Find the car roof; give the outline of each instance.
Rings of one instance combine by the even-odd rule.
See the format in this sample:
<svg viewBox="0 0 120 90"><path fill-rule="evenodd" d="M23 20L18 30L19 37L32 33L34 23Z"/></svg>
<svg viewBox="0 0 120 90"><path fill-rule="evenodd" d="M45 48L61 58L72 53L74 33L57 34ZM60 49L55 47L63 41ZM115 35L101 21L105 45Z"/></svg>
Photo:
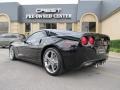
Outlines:
<svg viewBox="0 0 120 90"><path fill-rule="evenodd" d="M73 31L65 30L53 29L43 29L43 30L56 33L73 33Z"/></svg>
<svg viewBox="0 0 120 90"><path fill-rule="evenodd" d="M5 34L0 34L1 35L20 35L17 33L3 33Z"/></svg>
<svg viewBox="0 0 120 90"><path fill-rule="evenodd" d="M63 36L70 36L81 35L85 33L83 32L77 32L66 30L53 29L44 29L45 31L55 33L56 35Z"/></svg>
<svg viewBox="0 0 120 90"><path fill-rule="evenodd" d="M19 36L21 34L15 33L3 33L5 34L0 34L0 36L11 36L12 35Z"/></svg>

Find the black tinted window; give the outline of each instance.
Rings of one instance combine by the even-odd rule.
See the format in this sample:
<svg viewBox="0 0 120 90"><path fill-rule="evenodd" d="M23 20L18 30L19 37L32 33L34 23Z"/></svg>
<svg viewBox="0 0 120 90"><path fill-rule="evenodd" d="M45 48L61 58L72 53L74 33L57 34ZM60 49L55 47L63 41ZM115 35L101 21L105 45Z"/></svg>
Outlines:
<svg viewBox="0 0 120 90"><path fill-rule="evenodd" d="M32 35L27 39L27 43L32 43L30 44L38 45L40 41L40 39L46 36L47 35L43 32L38 32L36 33L35 33Z"/></svg>

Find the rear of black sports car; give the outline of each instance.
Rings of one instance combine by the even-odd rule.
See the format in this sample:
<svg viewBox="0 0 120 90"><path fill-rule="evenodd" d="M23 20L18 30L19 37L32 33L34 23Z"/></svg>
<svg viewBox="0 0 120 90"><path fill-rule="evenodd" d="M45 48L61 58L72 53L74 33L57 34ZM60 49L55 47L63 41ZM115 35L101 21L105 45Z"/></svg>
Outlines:
<svg viewBox="0 0 120 90"><path fill-rule="evenodd" d="M93 65L100 64L104 63L107 59L108 58L110 39L107 35L95 33L83 33L85 34L81 34L81 35L78 39L78 37L79 36L72 36L71 34L71 37L67 36L63 37L61 37L65 39L61 42L56 44L59 46L61 46L60 49L60 50L62 57L64 65L64 68L68 69L73 68L81 67L84 66L88 66ZM76 37L77 37L76 39L75 37Z"/></svg>
<svg viewBox="0 0 120 90"><path fill-rule="evenodd" d="M11 60L19 59L23 59L29 61L42 64L47 72L48 73L51 75L58 75L63 73L65 69L70 69L77 68L85 66L96 65L104 63L107 60L109 51L110 40L109 36L103 34L93 33L77 32L57 30L43 30L34 33L24 41L17 42L13 42L10 47L9 51L9 55ZM42 37L40 36L43 35ZM33 37L35 38L30 38Z"/></svg>

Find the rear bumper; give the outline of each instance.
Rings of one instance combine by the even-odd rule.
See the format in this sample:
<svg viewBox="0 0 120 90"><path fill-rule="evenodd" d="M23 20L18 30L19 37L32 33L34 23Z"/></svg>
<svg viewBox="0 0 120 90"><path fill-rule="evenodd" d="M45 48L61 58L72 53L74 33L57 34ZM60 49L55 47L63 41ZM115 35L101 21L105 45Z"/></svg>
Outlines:
<svg viewBox="0 0 120 90"><path fill-rule="evenodd" d="M62 51L62 60L63 58L64 67L67 69L76 68L81 66L85 64L84 63L90 62L94 63L104 61L108 58L108 54L107 53L101 54L97 54L95 49L84 47L78 47L78 48L71 50L66 51Z"/></svg>

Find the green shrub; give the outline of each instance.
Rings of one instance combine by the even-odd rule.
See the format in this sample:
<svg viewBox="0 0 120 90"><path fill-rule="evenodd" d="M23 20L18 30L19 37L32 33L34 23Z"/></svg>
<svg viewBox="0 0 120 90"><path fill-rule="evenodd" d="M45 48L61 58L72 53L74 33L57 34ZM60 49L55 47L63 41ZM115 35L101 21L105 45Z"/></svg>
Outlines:
<svg viewBox="0 0 120 90"><path fill-rule="evenodd" d="M116 52L120 52L120 40L111 40L110 47L110 51Z"/></svg>

